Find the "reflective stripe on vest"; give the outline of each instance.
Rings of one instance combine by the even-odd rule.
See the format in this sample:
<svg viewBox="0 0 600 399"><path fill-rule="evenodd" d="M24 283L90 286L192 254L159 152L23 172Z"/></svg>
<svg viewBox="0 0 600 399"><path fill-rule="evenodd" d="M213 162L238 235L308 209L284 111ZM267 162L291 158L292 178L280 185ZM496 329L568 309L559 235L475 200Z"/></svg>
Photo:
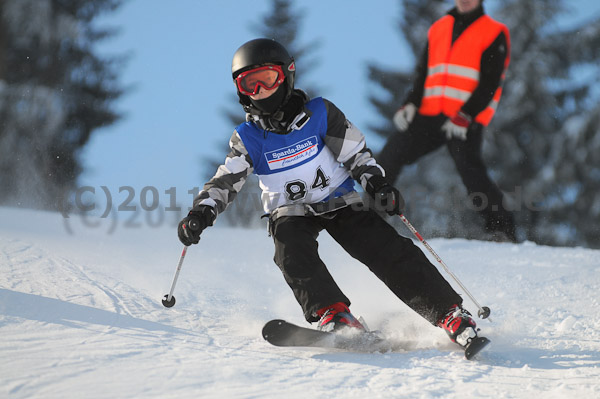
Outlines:
<svg viewBox="0 0 600 399"><path fill-rule="evenodd" d="M433 115L444 114L449 117L453 117L468 99L479 83L482 53L490 46L500 33L504 31L508 46L509 36L508 29L502 24L485 15L479 18L474 22L452 44L452 33L454 22L454 17L447 15L434 23L428 33L429 46L428 59L428 68L423 97L419 112L424 115ZM489 105L473 119L484 125L488 125L494 114L501 96L502 90L501 85L496 91ZM510 61L508 52L505 62L505 71ZM505 78L503 73L501 81Z"/></svg>

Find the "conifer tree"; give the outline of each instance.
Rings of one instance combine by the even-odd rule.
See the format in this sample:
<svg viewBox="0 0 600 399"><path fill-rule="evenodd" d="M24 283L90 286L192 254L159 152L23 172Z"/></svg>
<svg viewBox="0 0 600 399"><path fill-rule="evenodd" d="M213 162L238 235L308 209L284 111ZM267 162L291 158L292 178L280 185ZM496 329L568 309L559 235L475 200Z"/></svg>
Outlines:
<svg viewBox="0 0 600 399"><path fill-rule="evenodd" d="M75 186L82 169L80 153L96 130L114 122L119 117L112 104L123 92L117 83L117 67L123 60L99 57L93 50L93 44L112 35L113 31L95 26L91 23L101 13L113 11L120 5L121 0L72 0L67 2L58 0L2 0L0 4L0 185L0 204L49 209L61 209L68 192Z"/></svg>
<svg viewBox="0 0 600 399"><path fill-rule="evenodd" d="M533 233L539 242L600 247L600 239L596 222L600 213L600 180L598 151L600 138L599 116L600 84L600 15L587 17L582 21L567 29L549 32L542 45L542 50L549 61L549 69L554 72L553 77L549 84L551 91L559 106L553 115L559 118L559 131L553 136L546 165L536 173L535 184L541 198L542 215L535 227Z"/></svg>
<svg viewBox="0 0 600 399"><path fill-rule="evenodd" d="M485 155L496 166L497 176L503 186L515 188L515 204L518 208L518 222L526 239L540 243L554 245L577 245L600 246L600 237L592 233L600 208L594 211L593 203L600 200L598 193L600 178L594 171L594 159L598 163L596 142L599 138L597 121L600 66L600 16L584 19L565 29L560 27L559 20L568 11L569 3L563 0L553 0L542 3L532 0L520 1L512 0L502 4L497 17L507 24L511 31L513 55L506 82L500 111L494 125L495 129L487 138L488 149Z"/></svg>

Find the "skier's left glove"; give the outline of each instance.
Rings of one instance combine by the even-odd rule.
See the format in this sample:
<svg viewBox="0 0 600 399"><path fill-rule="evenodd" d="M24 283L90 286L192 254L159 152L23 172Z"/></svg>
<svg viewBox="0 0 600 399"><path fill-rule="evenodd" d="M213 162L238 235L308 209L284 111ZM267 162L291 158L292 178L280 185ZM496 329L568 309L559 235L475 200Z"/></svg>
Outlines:
<svg viewBox="0 0 600 399"><path fill-rule="evenodd" d="M445 131L447 140L455 138L465 141L467 138L467 132L472 120L472 118L464 112L460 111L457 115L452 118L450 118L443 124L441 129Z"/></svg>
<svg viewBox="0 0 600 399"><path fill-rule="evenodd" d="M199 243L201 232L207 227L213 225L216 215L212 207L205 205L197 205L192 208L188 215L181 220L178 226L178 236L180 241L187 246Z"/></svg>
<svg viewBox="0 0 600 399"><path fill-rule="evenodd" d="M403 214L401 213L405 205L404 199L398 190L389 184L383 176L379 175L374 175L366 182L366 191L375 201L375 209L378 211L384 211L390 216Z"/></svg>

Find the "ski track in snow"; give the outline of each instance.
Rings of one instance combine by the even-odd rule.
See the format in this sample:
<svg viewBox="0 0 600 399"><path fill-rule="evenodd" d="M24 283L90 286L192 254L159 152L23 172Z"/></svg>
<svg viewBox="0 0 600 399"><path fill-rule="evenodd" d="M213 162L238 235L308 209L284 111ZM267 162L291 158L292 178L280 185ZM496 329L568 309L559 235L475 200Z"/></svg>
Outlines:
<svg viewBox="0 0 600 399"><path fill-rule="evenodd" d="M324 233L320 238L321 255L340 285L353 302L353 313L364 316L370 328L380 330L404 349L391 353L355 353L318 349L272 347L259 336L263 323L277 317L305 326L300 310L272 259L272 244L264 231L214 227L206 231L199 245L189 249L175 292L176 306L166 310L159 301L169 290L181 248L172 227L120 229L113 234L73 225L69 234L60 215L0 207L0 354L0 398L280 398L330 397L359 398L491 398L600 398L600 261L600 251L580 248L554 248L525 243L517 245L461 240L434 239L429 242L482 305L492 308L492 322L478 320L481 331L493 341L476 361L467 361L441 330L429 325L393 296L366 268L350 258ZM36 219L38 228L23 226L22 221ZM465 306L475 313L475 306L465 297Z"/></svg>

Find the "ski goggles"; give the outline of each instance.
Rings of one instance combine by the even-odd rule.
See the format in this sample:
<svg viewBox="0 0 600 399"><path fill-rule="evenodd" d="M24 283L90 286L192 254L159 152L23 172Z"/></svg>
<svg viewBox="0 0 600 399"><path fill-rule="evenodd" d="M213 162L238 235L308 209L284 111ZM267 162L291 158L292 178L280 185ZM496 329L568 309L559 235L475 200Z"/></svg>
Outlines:
<svg viewBox="0 0 600 399"><path fill-rule="evenodd" d="M260 86L270 91L271 90L277 87L284 82L285 78L282 67L279 65L268 65L259 67L240 73L235 79L238 91L243 94L248 96L257 94Z"/></svg>

